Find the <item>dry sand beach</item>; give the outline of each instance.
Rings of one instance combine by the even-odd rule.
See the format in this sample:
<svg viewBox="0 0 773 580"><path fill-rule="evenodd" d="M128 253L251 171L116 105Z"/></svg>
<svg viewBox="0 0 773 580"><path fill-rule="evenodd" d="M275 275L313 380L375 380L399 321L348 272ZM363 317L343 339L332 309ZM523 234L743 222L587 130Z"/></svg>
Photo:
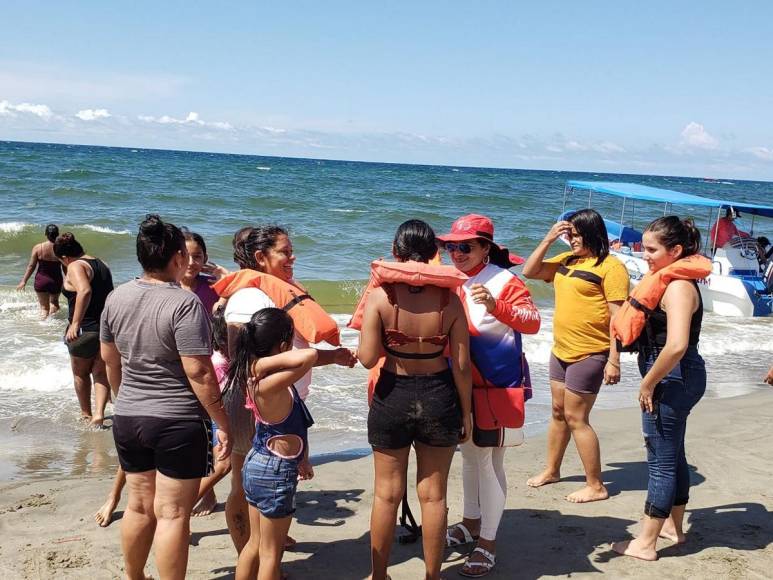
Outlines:
<svg viewBox="0 0 773 580"><path fill-rule="evenodd" d="M542 463L545 437L535 437L520 448L508 452L506 464L510 483L508 501L498 540L498 564L490 578L595 577L601 572L613 578L770 578L773 567L773 497L771 471L773 463L773 389L741 397L701 402L693 413L688 426L687 451L694 485L688 511L688 543L679 547L662 540L659 562L649 563L618 556L610 551L609 541L622 539L636 532L646 490L646 467L637 410L596 411L594 420L601 439L604 477L612 496L608 501L582 505L571 504L562 498L582 482L580 465L573 448L568 454L562 483L538 489L526 488L525 481ZM119 578L123 572L118 529L123 504L118 508L117 521L107 529L98 528L91 517L109 488L110 478L70 478L0 485L0 568L5 578ZM284 568L291 578L360 579L369 573L368 519L372 496L372 458L337 456L318 461L314 482L302 484L298 498L298 519L291 531L298 541L296 551L286 554ZM188 578L229 578L234 574L235 558L221 508L214 515L193 519ZM394 544L390 573L394 580L423 578L420 546ZM462 498L460 470L461 458L457 453L449 486L450 522L460 517ZM458 578L463 556L449 552L443 577ZM219 497L224 498L228 489L221 483ZM155 574L151 556L147 572ZM416 499L411 504L419 512Z"/></svg>

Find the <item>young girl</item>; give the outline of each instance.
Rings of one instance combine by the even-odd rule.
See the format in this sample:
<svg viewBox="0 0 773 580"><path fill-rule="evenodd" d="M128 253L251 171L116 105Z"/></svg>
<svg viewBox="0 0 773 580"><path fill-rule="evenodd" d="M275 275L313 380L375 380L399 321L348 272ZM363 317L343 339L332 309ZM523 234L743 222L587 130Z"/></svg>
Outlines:
<svg viewBox="0 0 773 580"><path fill-rule="evenodd" d="M248 322L239 328L234 347L235 355L229 368L226 389L246 389L247 403L256 419L256 432L251 449L246 458L242 474L246 498L249 505L250 537L239 557L236 572L236 579L279 580L282 553L295 506L295 496L298 480L313 478L313 470L309 461L307 431L314 422L294 385L318 362L317 349L292 349L294 329L293 321L286 312L277 308L265 308L255 313Z"/></svg>

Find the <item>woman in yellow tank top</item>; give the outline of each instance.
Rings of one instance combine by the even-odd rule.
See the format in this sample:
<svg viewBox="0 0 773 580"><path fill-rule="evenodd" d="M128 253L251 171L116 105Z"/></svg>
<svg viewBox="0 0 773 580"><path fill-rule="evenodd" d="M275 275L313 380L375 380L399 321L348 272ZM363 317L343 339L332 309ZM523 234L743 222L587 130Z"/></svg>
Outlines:
<svg viewBox="0 0 773 580"><path fill-rule="evenodd" d="M600 449L597 436L589 422L589 415L603 382L614 385L620 378L619 356L609 330L611 317L628 296L629 278L626 268L617 258L609 255L609 243L603 219L595 210L585 209L575 213L568 220L556 223L528 259L522 269L525 277L554 283L555 292L555 311L553 321L554 342L550 363L550 379L552 402L552 416L548 431L547 465L543 472L527 481L528 485L536 487L559 481L561 463L571 437L575 442L586 474L586 486L568 495L566 499L572 502L581 503L606 499L608 493L601 479ZM545 260L548 249L560 236L566 236L572 250Z"/></svg>

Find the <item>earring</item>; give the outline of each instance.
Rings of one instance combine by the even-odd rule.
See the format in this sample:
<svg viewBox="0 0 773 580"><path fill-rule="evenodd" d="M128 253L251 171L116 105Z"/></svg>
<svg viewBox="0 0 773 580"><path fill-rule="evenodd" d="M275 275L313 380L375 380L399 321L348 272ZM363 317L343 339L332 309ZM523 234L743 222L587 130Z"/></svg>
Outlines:
<svg viewBox="0 0 773 580"><path fill-rule="evenodd" d="M484 264L488 265L490 261L490 258L488 254L484 257L483 262Z"/></svg>

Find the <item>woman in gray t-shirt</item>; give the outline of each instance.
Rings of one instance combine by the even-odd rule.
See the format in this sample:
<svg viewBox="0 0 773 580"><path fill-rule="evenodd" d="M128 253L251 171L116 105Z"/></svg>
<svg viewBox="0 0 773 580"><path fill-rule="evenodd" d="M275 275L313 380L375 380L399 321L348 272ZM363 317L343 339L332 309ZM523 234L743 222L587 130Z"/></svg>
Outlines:
<svg viewBox="0 0 773 580"><path fill-rule="evenodd" d="M158 216L150 215L141 225L137 239L137 257L143 268L142 276L119 287L108 297L102 316L100 338L111 387L117 392L113 432L121 468L125 472L129 495L121 529L122 546L132 546L124 554L127 577L142 577L151 545L155 541L156 564L161 577L183 577L187 564L190 513L197 496L200 480L211 471L213 454L210 417L218 423L218 456L225 459L230 453L229 424L220 399L220 392L210 358L211 352L209 317L197 296L181 288L179 282L189 262L183 233L176 226L163 222Z"/></svg>

